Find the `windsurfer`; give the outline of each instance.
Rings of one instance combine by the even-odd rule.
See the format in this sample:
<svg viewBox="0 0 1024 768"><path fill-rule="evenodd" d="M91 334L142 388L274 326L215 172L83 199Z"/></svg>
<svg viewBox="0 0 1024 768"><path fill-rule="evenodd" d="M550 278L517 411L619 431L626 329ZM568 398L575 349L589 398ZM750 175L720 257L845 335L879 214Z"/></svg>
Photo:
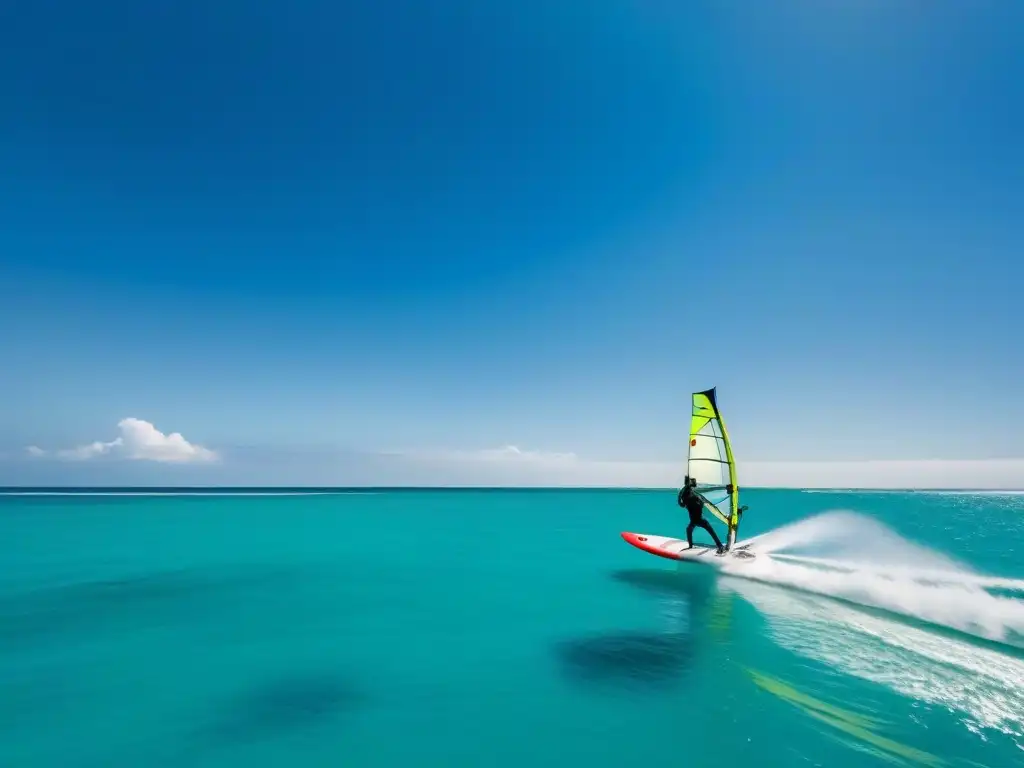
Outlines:
<svg viewBox="0 0 1024 768"><path fill-rule="evenodd" d="M689 547L693 548L693 532L695 527L700 527L707 531L713 538L717 547L718 554L722 554L724 550L723 544L712 526L703 516L704 499L694 489L696 485L696 478L685 477L683 489L678 493L677 500L679 505L688 511L690 520L686 530Z"/></svg>

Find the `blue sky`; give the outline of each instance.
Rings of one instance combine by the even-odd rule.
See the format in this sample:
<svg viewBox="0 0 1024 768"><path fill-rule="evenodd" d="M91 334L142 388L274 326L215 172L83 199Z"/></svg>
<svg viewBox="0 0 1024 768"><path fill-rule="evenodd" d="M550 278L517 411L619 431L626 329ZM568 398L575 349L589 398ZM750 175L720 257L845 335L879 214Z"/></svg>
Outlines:
<svg viewBox="0 0 1024 768"><path fill-rule="evenodd" d="M98 3L43 0L10 10L0 28L0 335L4 359L0 385L0 483L327 483L587 481L628 465L627 477L670 476L684 455L689 392L717 384L740 462L792 472L814 461L1024 459L1024 403L1020 299L1024 285L1024 109L1017 94L1024 70L1019 43L1024 7L1016 3L598 1L581 3L468 2ZM217 461L165 461L152 433L120 431L130 417L214 451ZM53 452L118 439L122 442L67 461Z"/></svg>

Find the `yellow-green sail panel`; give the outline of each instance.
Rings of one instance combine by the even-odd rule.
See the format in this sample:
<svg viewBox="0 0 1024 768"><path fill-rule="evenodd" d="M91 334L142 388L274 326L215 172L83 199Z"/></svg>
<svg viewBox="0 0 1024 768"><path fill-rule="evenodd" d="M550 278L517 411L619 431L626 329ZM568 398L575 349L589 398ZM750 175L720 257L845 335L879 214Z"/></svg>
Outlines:
<svg viewBox="0 0 1024 768"><path fill-rule="evenodd" d="M687 475L697 480L696 489L705 500L710 511L729 527L730 545L734 540L739 521L739 496L735 463L727 431L717 404L714 388L692 394L692 413L689 440Z"/></svg>

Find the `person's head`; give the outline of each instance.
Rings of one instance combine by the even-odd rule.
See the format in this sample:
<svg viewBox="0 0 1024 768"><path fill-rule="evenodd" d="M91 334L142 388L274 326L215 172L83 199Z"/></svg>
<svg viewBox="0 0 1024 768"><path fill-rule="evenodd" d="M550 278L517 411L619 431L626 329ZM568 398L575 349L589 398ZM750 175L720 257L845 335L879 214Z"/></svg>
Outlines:
<svg viewBox="0 0 1024 768"><path fill-rule="evenodd" d="M695 488L697 484L697 482L696 478L689 478L689 484L690 486Z"/></svg>

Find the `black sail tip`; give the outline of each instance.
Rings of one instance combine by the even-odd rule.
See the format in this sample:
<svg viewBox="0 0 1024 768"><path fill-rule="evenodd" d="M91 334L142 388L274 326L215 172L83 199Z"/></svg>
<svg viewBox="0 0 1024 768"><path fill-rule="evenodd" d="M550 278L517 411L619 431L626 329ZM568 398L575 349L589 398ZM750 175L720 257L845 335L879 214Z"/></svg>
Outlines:
<svg viewBox="0 0 1024 768"><path fill-rule="evenodd" d="M707 397L716 415L719 413L716 396L716 387L712 387L712 388L696 393Z"/></svg>

